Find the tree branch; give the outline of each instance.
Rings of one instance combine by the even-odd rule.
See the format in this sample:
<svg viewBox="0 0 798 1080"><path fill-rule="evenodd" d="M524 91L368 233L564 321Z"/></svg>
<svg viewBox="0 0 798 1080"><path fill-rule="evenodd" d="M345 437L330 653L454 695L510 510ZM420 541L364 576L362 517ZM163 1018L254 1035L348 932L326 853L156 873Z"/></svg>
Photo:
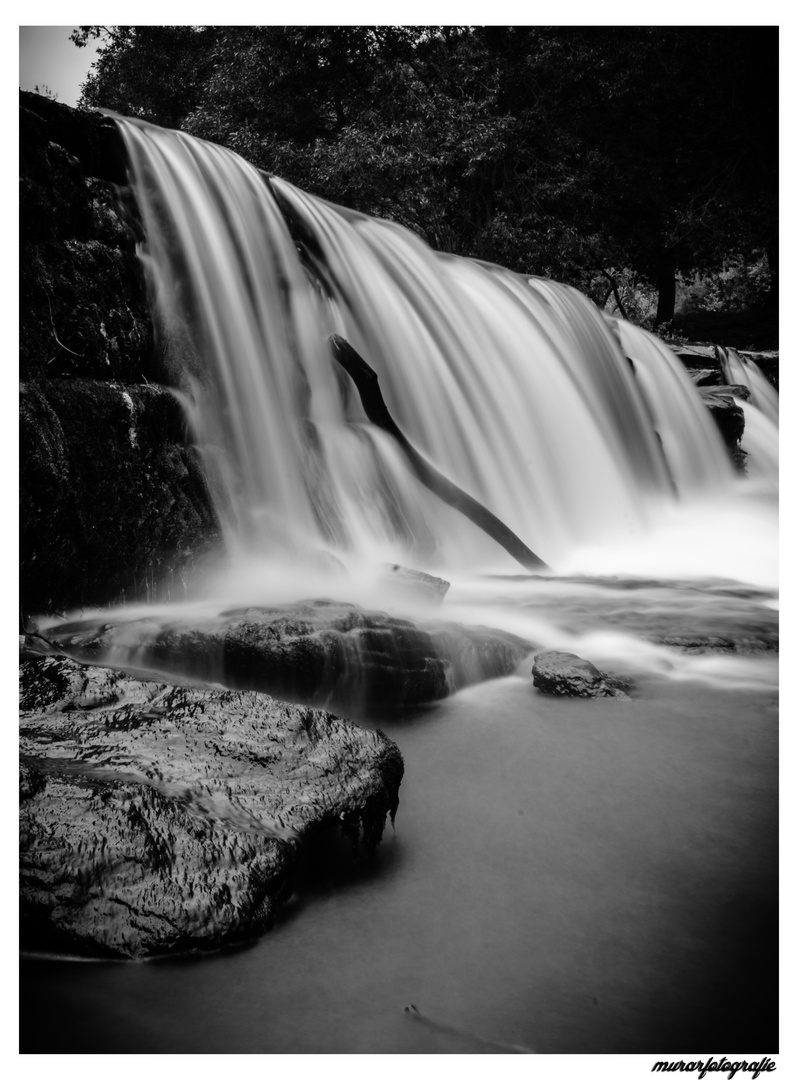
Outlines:
<svg viewBox="0 0 798 1080"><path fill-rule="evenodd" d="M329 339L333 357L351 377L359 393L368 419L393 437L399 445L417 479L445 502L463 514L506 550L513 558L529 571L549 569L547 565L524 544L511 530L485 507L441 474L416 451L395 423L388 410L379 388L377 374L344 338L334 333Z"/></svg>
<svg viewBox="0 0 798 1080"><path fill-rule="evenodd" d="M617 283L615 277L601 267L601 273L606 277L610 283L612 292L614 296L622 318L628 321L628 317L620 297L617 287Z"/></svg>

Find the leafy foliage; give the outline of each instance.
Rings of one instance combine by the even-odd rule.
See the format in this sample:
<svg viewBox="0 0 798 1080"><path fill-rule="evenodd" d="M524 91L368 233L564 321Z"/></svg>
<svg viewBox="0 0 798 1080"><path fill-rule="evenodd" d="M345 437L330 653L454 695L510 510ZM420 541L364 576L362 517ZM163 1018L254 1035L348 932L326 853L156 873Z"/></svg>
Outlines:
<svg viewBox="0 0 798 1080"><path fill-rule="evenodd" d="M698 272L691 276L679 275L677 283L682 297L681 310L687 312L697 311L730 312L754 308L761 303L769 288L770 278L767 258L763 255L751 262L746 261L741 255L733 255L724 260L722 267L711 273Z"/></svg>
<svg viewBox="0 0 798 1080"><path fill-rule="evenodd" d="M777 268L777 29L747 27L163 27L81 27L74 39L101 36L104 46L84 88L83 105L102 105L184 130L230 147L266 169L334 202L398 221L419 233L434 247L501 263L522 272L552 276L577 284L599 300L619 266L660 292L655 322L672 317L677 272L718 271L731 256L750 261L767 251L771 273Z"/></svg>
<svg viewBox="0 0 798 1080"><path fill-rule="evenodd" d="M43 83L41 85L35 84L33 92L49 99L57 102L58 96L47 84Z"/></svg>

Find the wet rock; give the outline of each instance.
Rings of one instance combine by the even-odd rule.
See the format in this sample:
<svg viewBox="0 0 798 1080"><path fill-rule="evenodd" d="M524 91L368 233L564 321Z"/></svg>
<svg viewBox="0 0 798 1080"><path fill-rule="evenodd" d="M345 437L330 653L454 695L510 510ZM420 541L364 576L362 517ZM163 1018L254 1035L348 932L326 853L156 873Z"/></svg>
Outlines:
<svg viewBox="0 0 798 1080"><path fill-rule="evenodd" d="M464 686L513 672L532 646L524 640L498 630L427 620L413 621L330 601L312 601L294 605L234 609L202 622L174 616L159 624L147 620L110 625L94 622L66 625L50 635L72 655L124 665L135 655L137 665L188 675L241 689L261 689L284 698L316 704L333 702L358 707L402 707L438 700Z"/></svg>
<svg viewBox="0 0 798 1080"><path fill-rule="evenodd" d="M702 373L712 375L712 379L706 381L702 385L720 385L725 381L723 377L715 350L716 346L709 343L697 343L678 347L671 346L693 380ZM754 361L773 386L778 390L779 382L779 352L774 350L738 349L739 354ZM725 332L713 340L731 342L734 337Z"/></svg>
<svg viewBox="0 0 798 1080"><path fill-rule="evenodd" d="M777 627L770 630L766 629L750 628L746 631L738 632L734 637L716 634L675 634L647 635L648 640L660 645L678 649L685 653L694 655L707 654L727 654L752 655L766 653L775 653L779 651L779 632Z"/></svg>
<svg viewBox="0 0 798 1080"><path fill-rule="evenodd" d="M719 369L698 368L689 372L690 377L697 387L702 387L717 386L723 385L723 375Z"/></svg>
<svg viewBox="0 0 798 1080"><path fill-rule="evenodd" d="M33 612L107 603L119 598L146 595L157 581L170 582L176 593L194 565L220 541L218 525L196 451L186 444L181 407L169 390L157 386L56 379L22 385L20 396L20 580L23 611Z"/></svg>
<svg viewBox="0 0 798 1080"><path fill-rule="evenodd" d="M749 388L742 386L704 386L699 388L699 392L736 464L740 464L740 440L744 433L745 423L744 412L734 399L748 400L750 396Z"/></svg>
<svg viewBox="0 0 798 1080"><path fill-rule="evenodd" d="M25 614L150 595L157 584L179 594L185 578L201 554L217 545L220 533L195 451L189 446L181 410L173 396L154 383L170 381L161 353L156 349L143 272L135 250L140 228L135 201L127 185L123 146L114 121L97 113L75 110L39 95L20 93L20 344L21 604Z"/></svg>
<svg viewBox="0 0 798 1080"><path fill-rule="evenodd" d="M279 703L263 694L214 690L137 680L123 673L78 665L63 658L43 657L21 664L20 868L23 947L88 955L134 957L212 948L265 931L289 896L307 838L335 824L367 851L380 842L386 817L395 815L403 766L400 750L380 733L368 732L323 711Z"/></svg>
<svg viewBox="0 0 798 1080"><path fill-rule="evenodd" d="M438 577L410 568L397 564L385 564L379 582L402 595L409 595L440 604L443 600L450 587L450 582Z"/></svg>
<svg viewBox="0 0 798 1080"><path fill-rule="evenodd" d="M153 334L142 267L136 253L136 210L129 194L115 186L126 182L122 144L113 121L96 113L77 111L37 95L22 92L20 98L20 372L24 379L76 376L131 381L165 379L153 346Z"/></svg>
<svg viewBox="0 0 798 1080"><path fill-rule="evenodd" d="M534 686L545 694L581 697L599 697L603 696L628 697L633 684L630 678L611 676L599 670L590 662L574 654L555 651L540 652L535 656L532 671Z"/></svg>
<svg viewBox="0 0 798 1080"><path fill-rule="evenodd" d="M116 183L123 183L126 177L126 158L122 141L114 120L97 112L76 109L36 93L20 90L20 106L25 115L21 123L27 129L34 126L43 137L55 141L69 153L79 159L86 173ZM29 137L25 140L21 135L21 143L32 141Z"/></svg>

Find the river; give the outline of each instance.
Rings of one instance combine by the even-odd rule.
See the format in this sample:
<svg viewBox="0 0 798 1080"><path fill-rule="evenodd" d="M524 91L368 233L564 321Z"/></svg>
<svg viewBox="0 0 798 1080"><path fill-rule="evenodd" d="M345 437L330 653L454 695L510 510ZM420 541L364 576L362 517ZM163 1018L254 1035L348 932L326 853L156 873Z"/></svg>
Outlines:
<svg viewBox="0 0 798 1080"><path fill-rule="evenodd" d="M133 963L79 963L27 957L22 964L22 1049L27 1052L480 1054L524 1051L552 1054L775 1051L777 1044L778 779L777 662L773 655L688 655L637 639L639 655L625 668L637 678L632 699L573 700L545 697L533 687L527 662L514 676L482 684L409 714L358 717L358 722L379 727L401 746L406 766L399 812L372 861L354 866L341 839L330 837L308 854L308 875L277 926L256 942L201 958ZM545 617L563 633L577 614L660 631L720 619L729 627L774 625L769 591L714 582L659 585L632 580L522 585L508 578L481 583L492 594L518 590L520 608L540 617L542 590L553 587ZM586 639L612 653L608 636ZM437 1026L410 1017L409 1004ZM615 671L622 642L615 638Z"/></svg>

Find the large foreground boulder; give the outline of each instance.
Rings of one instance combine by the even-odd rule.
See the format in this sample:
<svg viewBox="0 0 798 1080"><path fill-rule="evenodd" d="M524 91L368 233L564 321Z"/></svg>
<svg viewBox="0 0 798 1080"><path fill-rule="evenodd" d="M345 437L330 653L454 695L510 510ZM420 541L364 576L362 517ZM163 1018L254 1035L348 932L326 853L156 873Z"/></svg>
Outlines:
<svg viewBox="0 0 798 1080"><path fill-rule="evenodd" d="M258 693L224 691L137 680L123 673L49 656L25 660L21 666L21 717L20 818L22 943L25 947L96 956L140 957L214 947L264 931L290 895L304 840L324 828L337 824L366 850L379 843L387 816L396 814L403 763L398 747L380 733L367 732L324 711L284 704Z"/></svg>
<svg viewBox="0 0 798 1080"><path fill-rule="evenodd" d="M438 700L466 685L512 673L522 658L532 650L530 643L500 630L425 620L416 622L338 602L315 600L290 605L233 609L199 622L195 614L181 615L179 609L166 620L145 619L111 624L97 620L67 625L50 636L72 656L122 665L134 661L139 666L185 675L241 689L260 689L290 700L361 707L403 707Z"/></svg>

